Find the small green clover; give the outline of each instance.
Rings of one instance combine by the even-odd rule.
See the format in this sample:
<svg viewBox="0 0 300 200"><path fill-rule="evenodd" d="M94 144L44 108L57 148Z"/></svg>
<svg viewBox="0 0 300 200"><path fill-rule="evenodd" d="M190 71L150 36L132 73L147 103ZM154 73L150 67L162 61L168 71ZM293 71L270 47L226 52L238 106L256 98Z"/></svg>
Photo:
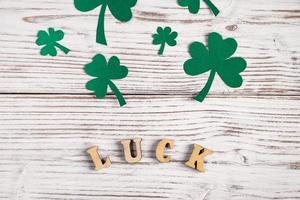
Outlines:
<svg viewBox="0 0 300 200"><path fill-rule="evenodd" d="M48 28L48 34L46 31L40 30L37 35L37 37L36 44L39 46L45 46L40 50L40 54L43 56L47 56L48 55L53 56L53 57L57 55L57 51L56 48L58 48L64 52L66 54L68 54L70 50L67 48L58 43L58 41L61 41L64 37L64 32L61 30L59 30L55 31L54 28Z"/></svg>
<svg viewBox="0 0 300 200"><path fill-rule="evenodd" d="M194 98L201 103L207 95L211 87L216 74L217 73L226 85L233 88L237 88L241 86L243 82L242 76L239 74L247 68L247 64L244 58L238 57L232 57L236 50L238 45L235 39L231 38L223 39L221 35L217 33L211 33L208 37L208 49L203 43L197 42L193 42L189 47L189 53L192 58L188 60L184 63L184 69L185 73L191 76L199 75L210 71L209 78L205 86L199 94Z"/></svg>
<svg viewBox="0 0 300 200"><path fill-rule="evenodd" d="M170 46L176 46L177 42L176 43L176 39L178 35L178 33L174 31L173 33L172 30L170 27L166 27L163 29L162 27L158 27L157 29L157 33L152 35L153 39L153 42L151 42L155 45L161 45L159 50L158 53L160 55L162 55L164 51L165 47L166 43L167 44Z"/></svg>
<svg viewBox="0 0 300 200"><path fill-rule="evenodd" d="M98 23L97 31L96 42L102 44L107 45L104 28L104 21L106 9L108 7L113 16L117 19L122 22L128 22L132 17L132 13L131 8L135 6L137 2L137 0L74 0L74 4L77 10L84 12L90 11L97 8L98 6L102 5L99 16Z"/></svg>
<svg viewBox="0 0 300 200"><path fill-rule="evenodd" d="M188 7L190 13L195 14L197 14L199 12L200 8L200 0L178 0L178 4L183 7ZM208 6L211 10L216 17L220 12L218 8L209 0L203 0Z"/></svg>
<svg viewBox="0 0 300 200"><path fill-rule="evenodd" d="M114 56L109 59L108 62L104 56L100 54L97 54L97 55L93 57L92 62L86 65L85 65L84 69L85 73L91 76L96 78L91 80L86 84L86 88L91 91L95 92L97 98L102 99L106 96L108 88L109 87L110 87L112 91L116 96L119 102L120 106L125 106L126 102L121 93L117 87L112 81L113 80L121 79L125 78L128 74L128 70L126 66L120 65L120 61L118 57Z"/></svg>

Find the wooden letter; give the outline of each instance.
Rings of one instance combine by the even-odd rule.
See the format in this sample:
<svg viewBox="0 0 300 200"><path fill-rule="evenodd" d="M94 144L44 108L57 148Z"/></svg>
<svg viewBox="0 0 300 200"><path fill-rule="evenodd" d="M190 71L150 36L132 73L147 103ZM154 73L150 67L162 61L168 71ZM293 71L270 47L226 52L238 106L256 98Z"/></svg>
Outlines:
<svg viewBox="0 0 300 200"><path fill-rule="evenodd" d="M173 149L174 147L174 141L172 141L174 140L164 139L160 141L157 146L156 151L156 157L158 161L162 163L166 163L170 162L171 158L172 157L168 155L164 156L164 151L167 146L168 148Z"/></svg>
<svg viewBox="0 0 300 200"><path fill-rule="evenodd" d="M93 161L95 168L96 171L100 170L104 168L109 168L111 166L111 162L109 157L108 156L105 160L101 159L101 158L98 152L98 147L96 146L94 147L89 148L86 152L89 154Z"/></svg>
<svg viewBox="0 0 300 200"><path fill-rule="evenodd" d="M203 172L205 171L203 167L203 163L204 157L210 154L212 154L212 151L208 149L202 147L202 146L195 144L194 145L194 149L190 158L188 162L184 163L187 164L185 165L191 168L196 169L201 172Z"/></svg>
<svg viewBox="0 0 300 200"><path fill-rule="evenodd" d="M123 145L125 160L129 163L136 163L140 161L142 157L141 143L142 139L138 138L131 140L122 140L121 143ZM134 142L135 144L135 145L133 144Z"/></svg>

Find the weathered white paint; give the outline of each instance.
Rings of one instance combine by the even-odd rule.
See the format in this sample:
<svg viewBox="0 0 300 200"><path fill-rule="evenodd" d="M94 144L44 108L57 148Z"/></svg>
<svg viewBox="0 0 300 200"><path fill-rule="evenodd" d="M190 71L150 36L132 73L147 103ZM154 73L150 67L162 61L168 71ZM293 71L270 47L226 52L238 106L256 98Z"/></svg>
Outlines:
<svg viewBox="0 0 300 200"><path fill-rule="evenodd" d="M299 148L300 111L298 97L234 98L209 98L205 103L200 104L180 96L127 96L128 106L120 109L114 98L108 98L104 104L86 95L7 95L0 98L1 127L0 164L1 183L0 192L3 199L12 199L17 196L22 199L127 199L197 199L207 191L206 199L294 199L299 197ZM207 157L206 173L202 174L186 167L183 162L189 158L193 142L214 149L214 154ZM142 137L143 158L140 164L128 165L124 159L120 140L135 137ZM98 145L103 156L111 155L112 167L99 172L93 171L93 165L84 150L92 145ZM168 164L160 164L155 158L155 147L160 138L175 139L175 150L166 152L172 156L172 162Z"/></svg>
<svg viewBox="0 0 300 200"><path fill-rule="evenodd" d="M108 47L95 44L95 32L99 10L87 13L81 13L75 10L71 0L21 0L0 0L0 190L0 199L19 200L53 200L146 199L240 200L273 199L289 200L300 199L300 86L300 70L299 66L300 52L300 4L299 0L246 1L230 0L213 0L223 13L216 19L205 6L198 15L192 15L176 4L176 0L140 0L134 10L134 17L131 22L124 24L118 22L108 13L106 17L106 35L109 43ZM243 74L245 82L241 89L231 90L217 78L206 101L201 104L192 100L193 94L201 89L208 75L193 78L183 74L182 63L188 58L187 47L191 41L206 41L206 35L212 31L217 31L228 37L235 37L240 45L237 54L247 59L249 67ZM82 68L98 51L108 56L117 55L130 71L128 78L117 83L124 93L128 103L124 108L120 108L112 95L101 101L97 100L84 89L84 84L90 78L82 72ZM68 56L61 55L55 58L42 57L38 55L39 48L34 44L36 31L50 27L65 29L66 35L62 43L73 50ZM158 25L168 25L179 32L178 47L166 47L165 56L157 57L158 46L151 45L151 35ZM214 154L207 157L206 170L204 174L185 167L184 162L189 158L194 142L214 150ZM125 162L119 140L142 137L143 158L140 164L130 165ZM93 171L93 165L84 150L94 145L98 145L103 156L111 155L112 167L99 172ZM162 137L175 140L175 149L166 152L172 156L172 162L163 165L155 159L155 146Z"/></svg>
<svg viewBox="0 0 300 200"><path fill-rule="evenodd" d="M100 52L108 56L117 55L129 69L129 77L124 81L120 81L119 85L123 92L129 94L192 94L199 91L207 79L207 75L196 77L187 76L183 71L182 64L188 59L187 46L193 41L205 42L207 34L213 31L218 31L226 37L235 37L238 41L240 46L236 55L246 57L250 67L243 74L246 82L240 90L231 90L219 80L215 82L212 90L213 94L224 94L298 95L300 91L299 87L300 79L299 56L300 52L299 33L299 13L300 5L299 0L273 0L272 2L255 0L240 1L236 0L214 0L223 12L216 18L206 9L202 9L198 15L192 15L185 9L178 6L175 0L139 0L137 6L133 9L134 17L129 23L119 23L108 13L106 17L106 34L110 46L106 47L95 43L98 10L85 13L77 11L72 4L72 0L49 1L22 0L1 0L0 58L1 62L0 92L5 93L17 92L22 93L88 93L84 86L89 77L84 74L82 68L95 54ZM51 58L39 56L39 48L35 44L37 30L48 28L50 26L62 29L67 33L62 43L73 50L67 57L61 53L59 57ZM158 25L168 25L179 32L178 46L166 48L165 56L161 57L157 56L158 47L151 44L152 40L151 35ZM232 25L236 25L237 29L232 32Z"/></svg>

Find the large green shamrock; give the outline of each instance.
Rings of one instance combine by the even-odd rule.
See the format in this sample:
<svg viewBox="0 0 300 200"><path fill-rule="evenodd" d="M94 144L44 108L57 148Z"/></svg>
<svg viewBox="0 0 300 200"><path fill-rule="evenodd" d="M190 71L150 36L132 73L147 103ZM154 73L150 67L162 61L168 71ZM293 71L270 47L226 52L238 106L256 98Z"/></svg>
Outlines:
<svg viewBox="0 0 300 200"><path fill-rule="evenodd" d="M104 28L104 20L106 8L108 7L112 14L115 18L122 22L126 22L130 20L132 17L132 13L131 8L135 6L137 2L137 0L74 0L75 7L80 11L85 12L90 11L98 7L98 6L102 5L101 10L99 15L97 31L96 42L102 44L107 45Z"/></svg>
<svg viewBox="0 0 300 200"><path fill-rule="evenodd" d="M114 94L115 94L119 102L120 106L125 106L126 102L121 93L117 87L112 81L113 80L121 79L125 78L128 74L128 70L126 66L120 65L120 61L118 57L114 56L110 58L107 63L106 58L101 54L97 54L97 55L93 57L92 62L86 65L85 64L84 70L87 74L93 77L97 77L97 78L90 80L86 85L87 89L95 92L97 98L102 99L106 96L108 87L109 86Z"/></svg>
<svg viewBox="0 0 300 200"><path fill-rule="evenodd" d="M184 63L184 71L189 75L194 76L202 74L210 71L210 75L208 80L205 86L199 94L194 98L198 101L202 102L207 95L210 89L214 79L216 73L220 76L224 83L230 87L235 88L239 88L242 84L243 80L240 74L242 72L246 69L247 65L246 61L240 57L231 57L235 52L238 45L235 39L231 38L223 39L221 35L215 32L208 35L208 48L206 48L204 44L199 42L193 42L189 47L189 53L192 58L188 60Z"/></svg>
<svg viewBox="0 0 300 200"><path fill-rule="evenodd" d="M164 51L165 47L166 43L167 44L170 46L176 46L177 42L176 43L176 39L178 35L178 33L176 32L172 32L172 30L170 27L166 27L163 29L162 27L158 27L157 30L157 34L153 34L152 36L153 38L153 42L151 42L155 45L161 45L159 50L158 53L160 55L162 55Z"/></svg>
<svg viewBox="0 0 300 200"><path fill-rule="evenodd" d="M48 28L48 34L46 31L40 30L37 35L38 39L37 37L36 44L39 46L45 46L41 49L40 54L44 56L48 55L53 56L53 57L57 55L57 52L56 47L63 51L66 54L68 54L70 50L67 48L58 43L58 41L62 40L64 37L64 32L60 30L55 31L54 28Z"/></svg>
<svg viewBox="0 0 300 200"><path fill-rule="evenodd" d="M178 0L178 4L183 7L188 7L190 13L195 14L199 12L200 8L200 0ZM218 8L209 0L203 0L208 6L211 9L215 16L217 16L219 13L220 12Z"/></svg>

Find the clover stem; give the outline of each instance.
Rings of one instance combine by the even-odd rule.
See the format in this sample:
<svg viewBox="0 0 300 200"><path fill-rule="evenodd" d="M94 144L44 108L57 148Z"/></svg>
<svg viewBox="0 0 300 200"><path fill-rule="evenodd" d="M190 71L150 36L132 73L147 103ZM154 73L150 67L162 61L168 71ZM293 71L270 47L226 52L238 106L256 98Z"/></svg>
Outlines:
<svg viewBox="0 0 300 200"><path fill-rule="evenodd" d="M96 42L104 45L107 45L106 37L105 36L104 23L105 13L107 5L106 3L103 3L101 9L98 20L97 32L96 37Z"/></svg>
<svg viewBox="0 0 300 200"><path fill-rule="evenodd" d="M55 46L61 50L66 54L68 54L70 51L71 50L67 48L60 44L56 42L55 43L54 42Z"/></svg>
<svg viewBox="0 0 300 200"><path fill-rule="evenodd" d="M209 91L212 85L216 72L217 71L211 70L208 81L207 82L205 86L201 91L194 99L200 102L203 102Z"/></svg>
<svg viewBox="0 0 300 200"><path fill-rule="evenodd" d="M204 1L207 5L212 11L215 16L217 16L220 12L218 8L209 0L204 0Z"/></svg>
<svg viewBox="0 0 300 200"><path fill-rule="evenodd" d="M163 42L161 45L161 46L158 53L160 55L162 55L164 51L165 47L165 43Z"/></svg>
<svg viewBox="0 0 300 200"><path fill-rule="evenodd" d="M115 84L111 81L108 82L110 83L108 83L111 89L116 96L118 100L121 107L125 105L126 103L126 102L120 91Z"/></svg>

